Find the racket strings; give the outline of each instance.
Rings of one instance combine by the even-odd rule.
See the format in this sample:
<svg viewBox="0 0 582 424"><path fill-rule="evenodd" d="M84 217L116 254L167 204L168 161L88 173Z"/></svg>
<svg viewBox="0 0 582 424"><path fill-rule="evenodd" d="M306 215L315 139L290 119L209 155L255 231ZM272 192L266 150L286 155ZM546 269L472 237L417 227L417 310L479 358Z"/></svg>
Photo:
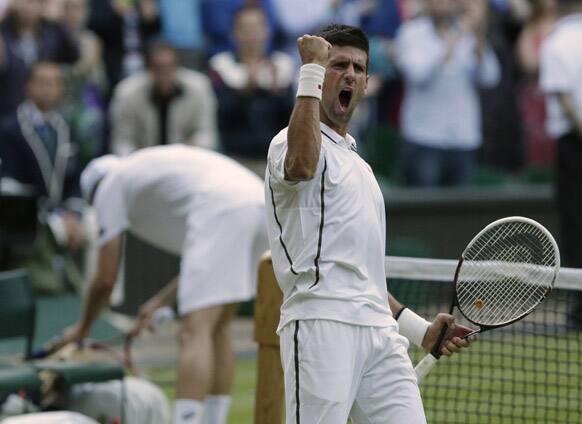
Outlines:
<svg viewBox="0 0 582 424"><path fill-rule="evenodd" d="M543 298L554 279L556 264L556 254L552 243L545 233L536 227L526 222L511 222L494 227L483 234L466 249L463 262L457 280L457 299L460 308L468 318L485 325L495 325L513 320L529 312Z"/></svg>
<svg viewBox="0 0 582 424"><path fill-rule="evenodd" d="M512 255L516 257L519 264L523 264L528 258L523 258L523 249L517 248L505 249L505 253L503 256L496 258L484 267L476 267L482 270L471 278L467 278L467 280L474 281L485 281L481 283L474 284L468 287L474 289L468 291L466 296L461 296L460 302L464 303L479 294L484 299L501 299L493 304L497 306L493 309L489 308L483 309L483 312L488 312L492 320L497 321L503 318L500 313L520 313L529 309L532 304L534 305L538 298L545 293L546 288L542 286L542 290L537 290L541 287L538 283L533 285L529 282L543 280L543 273L539 273L539 267L537 273L528 272L526 275L512 275L512 271L507 269L508 258ZM490 284L491 276L487 276L488 273L493 275L497 280L496 284ZM498 278L495 274L499 274L501 270L498 267L504 268L502 277ZM491 300L487 302L491 305Z"/></svg>

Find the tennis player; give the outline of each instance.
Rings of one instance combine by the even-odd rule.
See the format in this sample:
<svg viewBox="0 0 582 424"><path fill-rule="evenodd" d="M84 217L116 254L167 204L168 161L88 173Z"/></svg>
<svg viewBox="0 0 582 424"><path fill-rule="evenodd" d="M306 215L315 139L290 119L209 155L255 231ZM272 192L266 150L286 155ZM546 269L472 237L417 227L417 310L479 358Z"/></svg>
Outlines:
<svg viewBox="0 0 582 424"><path fill-rule="evenodd" d="M234 358L230 338L230 325L240 303L255 296L256 272L261 254L268 248L265 228L263 186L259 178L232 160L212 151L183 145L147 147L126 157L105 156L92 161L82 174L81 183L84 194L97 210L100 231L98 240L99 250L97 270L91 282L81 320L64 332L64 343L86 338L99 313L106 307L118 275L124 232L129 231L156 247L181 256L180 275L141 308L136 333L147 325L154 311L162 306L177 302L181 323L174 420L175 424L226 423L234 371Z"/></svg>
<svg viewBox="0 0 582 424"><path fill-rule="evenodd" d="M428 322L397 302L386 290L385 259L385 213L383 196L370 167L358 155L356 142L347 132L351 116L367 90L368 38L359 28L342 25L332 25L322 30L318 36L304 35L297 40L302 63L296 101L288 127L275 136L270 145L265 186L269 239L276 276L284 295L278 332L281 339L281 355L285 378L287 424L341 424L351 418L354 424L426 423L414 369L407 353L408 340L429 350L436 341L444 323L451 327L441 349L443 354L450 355L469 345L459 337L468 333L468 328L455 324L452 315L439 314L433 323Z"/></svg>

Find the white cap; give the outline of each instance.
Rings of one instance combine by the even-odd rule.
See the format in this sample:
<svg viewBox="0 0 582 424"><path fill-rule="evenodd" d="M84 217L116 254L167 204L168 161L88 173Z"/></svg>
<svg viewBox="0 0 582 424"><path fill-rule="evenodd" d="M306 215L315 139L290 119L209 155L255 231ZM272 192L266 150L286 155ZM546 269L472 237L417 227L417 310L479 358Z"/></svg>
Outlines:
<svg viewBox="0 0 582 424"><path fill-rule="evenodd" d="M122 158L111 154L102 156L91 161L84 170L81 175L81 180L80 180L82 195L86 200L90 200L89 198L92 194L98 182L104 177L112 171L119 168L122 162Z"/></svg>

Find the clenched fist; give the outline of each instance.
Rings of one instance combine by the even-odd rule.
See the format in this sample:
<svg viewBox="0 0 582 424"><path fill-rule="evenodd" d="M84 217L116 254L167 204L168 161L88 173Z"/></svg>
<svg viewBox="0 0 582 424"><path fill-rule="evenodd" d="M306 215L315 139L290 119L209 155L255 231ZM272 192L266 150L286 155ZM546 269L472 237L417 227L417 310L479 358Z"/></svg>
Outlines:
<svg viewBox="0 0 582 424"><path fill-rule="evenodd" d="M327 64L329 56L329 51L332 47L330 43L321 37L309 35L305 35L298 38L297 43L301 59L303 64L314 63L325 67Z"/></svg>

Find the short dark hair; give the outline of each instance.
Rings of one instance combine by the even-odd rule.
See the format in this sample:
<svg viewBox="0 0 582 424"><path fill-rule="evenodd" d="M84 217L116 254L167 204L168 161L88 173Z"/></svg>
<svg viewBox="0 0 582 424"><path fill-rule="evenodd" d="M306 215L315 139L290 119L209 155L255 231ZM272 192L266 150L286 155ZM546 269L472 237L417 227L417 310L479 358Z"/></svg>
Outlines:
<svg viewBox="0 0 582 424"><path fill-rule="evenodd" d="M61 70L61 66L57 63L56 62L44 61L40 61L32 64L27 70L25 76L25 83L28 83L35 77L38 70L44 67L52 67Z"/></svg>
<svg viewBox="0 0 582 424"><path fill-rule="evenodd" d="M259 12L264 15L266 20L266 12L264 8L258 4L252 3L245 3L237 9L236 10L233 16L233 26L241 15L247 12L251 11L255 11Z"/></svg>
<svg viewBox="0 0 582 424"><path fill-rule="evenodd" d="M146 65L149 69L151 67L154 56L158 53L164 51L169 51L173 53L176 58L176 60L179 64L180 60L179 55L177 50L172 44L167 41L163 39L156 39L147 44L145 59Z"/></svg>
<svg viewBox="0 0 582 424"><path fill-rule="evenodd" d="M331 44L338 46L350 46L365 51L367 56L366 65L369 61L369 40L364 31L357 27L343 24L331 24L318 31L316 35L323 38Z"/></svg>

